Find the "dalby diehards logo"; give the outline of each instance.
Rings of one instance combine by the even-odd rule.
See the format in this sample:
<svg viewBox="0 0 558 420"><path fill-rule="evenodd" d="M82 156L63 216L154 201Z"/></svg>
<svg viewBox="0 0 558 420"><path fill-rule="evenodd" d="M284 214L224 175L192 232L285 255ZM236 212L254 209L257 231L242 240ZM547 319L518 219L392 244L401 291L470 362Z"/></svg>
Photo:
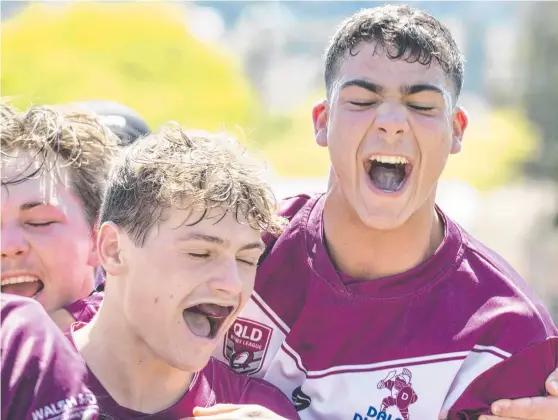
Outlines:
<svg viewBox="0 0 558 420"><path fill-rule="evenodd" d="M242 318L238 318L227 333L225 339L223 352L226 359L231 367L239 373L248 374L252 374L258 372L261 368L265 357L272 333L272 329L269 327L260 323Z"/></svg>
<svg viewBox="0 0 558 420"><path fill-rule="evenodd" d="M391 395L385 397L382 401L379 409L371 405L368 409L365 415L357 413L354 414L353 420L365 420L369 419L384 420L410 420L409 406L417 401L418 397L413 389L411 381L412 377L412 373L405 368L399 373L395 370L390 371L384 379L377 384L377 389L385 389L389 390ZM391 414L388 415L386 411L391 407L396 407L399 411L401 418L393 419Z"/></svg>

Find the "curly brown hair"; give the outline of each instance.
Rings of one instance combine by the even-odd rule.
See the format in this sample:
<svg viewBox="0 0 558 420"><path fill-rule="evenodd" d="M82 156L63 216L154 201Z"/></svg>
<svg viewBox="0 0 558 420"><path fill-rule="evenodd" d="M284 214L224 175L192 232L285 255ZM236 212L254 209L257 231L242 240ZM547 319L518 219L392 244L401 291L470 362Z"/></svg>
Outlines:
<svg viewBox="0 0 558 420"><path fill-rule="evenodd" d="M191 221L191 225L198 223L213 209L221 210L223 216L229 212L246 219L247 223L255 229L275 234L280 233L285 223L283 219L276 215L276 201L269 185L262 179L261 164L247 153L237 139L227 134L212 134L201 131L186 131L172 122L158 133L150 135L122 150L120 157L116 159L110 174L100 216L100 223L110 221L121 227L138 246L142 246L152 226L161 220L166 211L172 207L203 212L200 219Z"/></svg>
<svg viewBox="0 0 558 420"><path fill-rule="evenodd" d="M21 183L38 176L45 171L50 171L63 167L69 167L70 186L82 202L90 225L94 226L101 204L105 183L111 160L116 149L117 138L109 129L105 128L95 116L82 112L58 110L49 106L33 106L24 112L19 112L7 103L0 103L1 112L0 133L2 159L17 158L20 152L27 151L32 153L33 159L29 166L13 177L8 179L2 178L2 186ZM32 163L38 160L42 163L37 168L30 171Z"/></svg>
<svg viewBox="0 0 558 420"><path fill-rule="evenodd" d="M452 83L456 98L460 93L462 88L464 75L464 59L449 29L435 18L426 12L402 5L385 5L385 6L366 9L361 10L342 22L332 39L326 51L325 62L325 85L329 96L341 63L346 54L356 55L355 48L362 43L373 43L382 48L389 58L393 60L404 60L411 63L416 62L429 67L433 61L439 64Z"/></svg>

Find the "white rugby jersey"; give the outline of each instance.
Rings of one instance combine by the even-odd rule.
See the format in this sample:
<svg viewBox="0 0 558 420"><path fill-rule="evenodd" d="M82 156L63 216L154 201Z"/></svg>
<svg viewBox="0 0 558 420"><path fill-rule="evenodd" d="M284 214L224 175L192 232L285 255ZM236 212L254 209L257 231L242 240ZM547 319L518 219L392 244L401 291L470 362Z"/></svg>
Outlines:
<svg viewBox="0 0 558 420"><path fill-rule="evenodd" d="M280 388L292 401L302 419L403 420L468 419L489 412L490 403L501 398L514 398L545 394L544 381L558 363L557 331L548 314L518 275L497 255L472 238L440 211L445 223L445 239L436 253L421 265L405 273L372 281L361 281L351 278L336 270L324 246L323 225L324 195L312 197L301 195L285 201L282 213L291 220L285 232L276 240L267 240L268 248L259 268L253 295L215 355L237 371L265 379Z"/></svg>

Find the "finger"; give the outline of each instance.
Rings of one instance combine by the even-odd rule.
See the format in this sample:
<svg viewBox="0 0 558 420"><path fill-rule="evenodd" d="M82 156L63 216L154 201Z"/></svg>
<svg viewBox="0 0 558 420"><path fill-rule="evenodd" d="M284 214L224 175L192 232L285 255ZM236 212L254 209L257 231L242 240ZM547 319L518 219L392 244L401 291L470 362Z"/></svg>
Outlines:
<svg viewBox="0 0 558 420"><path fill-rule="evenodd" d="M554 396L558 396L558 369L555 369L549 377L546 382L546 388L549 393Z"/></svg>
<svg viewBox="0 0 558 420"><path fill-rule="evenodd" d="M247 417L243 411L235 411L233 412L223 412L205 415L204 414L200 415L194 415L193 419L214 420L242 420Z"/></svg>
<svg viewBox="0 0 558 420"><path fill-rule="evenodd" d="M243 406L231 404L217 404L210 407L195 407L193 411L194 416L206 416L215 415L223 413L228 413L236 411Z"/></svg>
<svg viewBox="0 0 558 420"><path fill-rule="evenodd" d="M507 418L529 420L558 420L558 398L551 396L546 397L541 397L523 398L515 400L500 400L492 404L491 409L492 413L500 418Z"/></svg>
<svg viewBox="0 0 558 420"><path fill-rule="evenodd" d="M494 416L484 415L479 417L479 420L517 420L519 419L514 419L507 417L502 417Z"/></svg>

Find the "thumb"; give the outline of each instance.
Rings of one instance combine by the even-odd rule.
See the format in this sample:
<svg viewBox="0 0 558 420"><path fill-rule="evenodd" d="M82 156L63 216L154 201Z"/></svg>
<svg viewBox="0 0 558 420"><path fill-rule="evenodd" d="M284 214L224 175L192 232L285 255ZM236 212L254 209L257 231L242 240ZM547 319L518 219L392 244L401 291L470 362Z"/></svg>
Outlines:
<svg viewBox="0 0 558 420"><path fill-rule="evenodd" d="M555 369L549 377L546 382L546 388L549 393L554 396L558 396L558 369Z"/></svg>

